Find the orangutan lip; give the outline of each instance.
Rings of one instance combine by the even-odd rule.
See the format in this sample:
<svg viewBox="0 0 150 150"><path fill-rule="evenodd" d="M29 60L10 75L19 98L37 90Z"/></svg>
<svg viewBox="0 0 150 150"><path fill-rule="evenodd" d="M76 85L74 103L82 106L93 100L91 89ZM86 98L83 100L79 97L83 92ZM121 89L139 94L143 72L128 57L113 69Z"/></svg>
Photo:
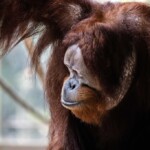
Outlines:
<svg viewBox="0 0 150 150"><path fill-rule="evenodd" d="M80 102L76 101L69 101L61 100L62 105L69 107L72 107L80 104Z"/></svg>

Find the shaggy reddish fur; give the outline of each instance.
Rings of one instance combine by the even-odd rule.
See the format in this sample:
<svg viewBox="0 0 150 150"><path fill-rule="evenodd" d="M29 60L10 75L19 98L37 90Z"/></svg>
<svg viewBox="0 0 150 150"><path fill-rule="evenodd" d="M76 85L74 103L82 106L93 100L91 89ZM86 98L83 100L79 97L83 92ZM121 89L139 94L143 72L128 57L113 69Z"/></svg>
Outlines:
<svg viewBox="0 0 150 150"><path fill-rule="evenodd" d="M102 4L95 3L88 0L0 0L0 42L3 49L3 53L7 52L11 46L13 46L22 40L35 34L41 34L33 55L33 63L37 64L40 55L49 44L53 44L53 52L49 61L46 82L46 93L49 101L51 114L50 137L50 141L49 150L123 150L146 149L150 148L149 144L150 126L150 6L140 3L118 3L114 4L110 3ZM124 60L130 55L134 49L136 53L136 66L134 75L130 88L118 106L108 112L104 118L102 124L98 126L89 125L76 118L70 111L62 107L60 102L61 90L64 79L68 74L67 68L63 65L63 60L66 49L71 45L77 43L82 50L83 56L87 66L93 74L97 74L100 78L102 84L106 92L105 94L112 95L119 82L120 72L124 64Z"/></svg>

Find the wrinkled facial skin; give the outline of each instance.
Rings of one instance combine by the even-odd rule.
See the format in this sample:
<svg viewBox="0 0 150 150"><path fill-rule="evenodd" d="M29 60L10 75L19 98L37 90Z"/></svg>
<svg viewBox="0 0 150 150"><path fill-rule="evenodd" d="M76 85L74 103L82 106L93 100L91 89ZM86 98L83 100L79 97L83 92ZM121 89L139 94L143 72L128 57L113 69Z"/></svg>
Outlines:
<svg viewBox="0 0 150 150"><path fill-rule="evenodd" d="M81 50L77 45L73 45L68 48L65 55L64 59L64 63L68 69L70 74L65 80L64 83L62 90L61 98L61 102L64 107L70 110L75 116L88 123L97 124L99 123L100 118L103 114L104 110L103 111L105 103L99 101L101 88L98 80L97 77L90 73L84 62L84 61Z"/></svg>
<svg viewBox="0 0 150 150"><path fill-rule="evenodd" d="M114 95L108 95L110 94L106 92L104 86L100 81L100 77L98 77L92 73L90 71L86 66L86 65L83 58L82 52L79 46L77 45L71 45L67 50L64 57L64 63L65 65L68 69L70 74L69 76L65 78L61 94L61 102L63 106L67 109L68 109L78 118L87 123L96 125L100 125L102 121L102 118L106 115L108 111L115 107L120 103L127 92L131 84L134 72L134 70L136 62L136 58L135 51L133 50L130 56L126 58L123 70L121 70L121 73L120 82L118 86L115 90L113 94Z"/></svg>

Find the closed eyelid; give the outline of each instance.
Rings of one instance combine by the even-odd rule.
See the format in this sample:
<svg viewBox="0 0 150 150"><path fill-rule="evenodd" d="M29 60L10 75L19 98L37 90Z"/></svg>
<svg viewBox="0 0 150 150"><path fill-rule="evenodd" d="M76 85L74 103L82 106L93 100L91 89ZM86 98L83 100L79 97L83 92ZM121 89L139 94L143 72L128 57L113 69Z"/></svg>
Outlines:
<svg viewBox="0 0 150 150"><path fill-rule="evenodd" d="M76 69L72 66L67 65L65 64L67 67L70 73L72 74L72 73L77 75L81 78L83 78L83 74L82 76L81 72L78 71L78 69Z"/></svg>
<svg viewBox="0 0 150 150"><path fill-rule="evenodd" d="M78 76L79 78L83 78L83 75L81 74L82 73L75 69L72 69L74 73L75 72Z"/></svg>

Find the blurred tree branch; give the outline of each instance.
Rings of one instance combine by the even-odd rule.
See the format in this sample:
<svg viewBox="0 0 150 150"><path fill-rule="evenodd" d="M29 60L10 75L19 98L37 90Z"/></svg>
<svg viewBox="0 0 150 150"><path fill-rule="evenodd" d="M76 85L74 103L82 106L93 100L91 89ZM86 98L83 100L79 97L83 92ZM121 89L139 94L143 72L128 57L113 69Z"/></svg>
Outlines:
<svg viewBox="0 0 150 150"><path fill-rule="evenodd" d="M49 125L48 124L49 122L47 118L45 118L42 114L29 104L27 103L25 99L22 98L13 90L12 89L8 84L7 85L5 81L4 83L4 80L0 78L0 85L3 90L18 104L27 111L39 120L45 124Z"/></svg>

